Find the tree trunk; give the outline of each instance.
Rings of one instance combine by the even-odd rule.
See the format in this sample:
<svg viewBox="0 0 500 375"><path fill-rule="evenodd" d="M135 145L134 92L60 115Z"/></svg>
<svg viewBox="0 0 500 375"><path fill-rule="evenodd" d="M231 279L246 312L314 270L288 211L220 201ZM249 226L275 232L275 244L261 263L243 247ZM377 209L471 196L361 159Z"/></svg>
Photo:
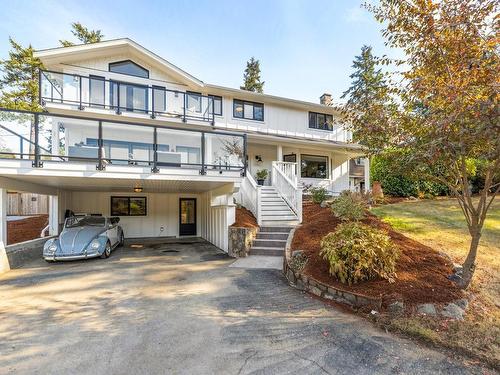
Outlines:
<svg viewBox="0 0 500 375"><path fill-rule="evenodd" d="M457 284L463 289L468 288L472 279L476 267L475 260L476 262L477 251L481 235L481 230L474 229L471 233L471 238L472 236L469 252L463 264L462 279Z"/></svg>

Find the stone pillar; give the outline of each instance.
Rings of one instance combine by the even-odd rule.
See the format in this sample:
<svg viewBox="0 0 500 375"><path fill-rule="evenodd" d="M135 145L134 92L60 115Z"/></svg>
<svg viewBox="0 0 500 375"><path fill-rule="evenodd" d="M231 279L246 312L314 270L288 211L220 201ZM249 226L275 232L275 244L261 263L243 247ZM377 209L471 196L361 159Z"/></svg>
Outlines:
<svg viewBox="0 0 500 375"><path fill-rule="evenodd" d="M8 206L7 198L7 189L3 188L0 188L0 273L10 270L10 267L6 252L7 240L7 204Z"/></svg>
<svg viewBox="0 0 500 375"><path fill-rule="evenodd" d="M365 188L365 192L369 192L370 190L370 161L369 157L366 157L364 160L364 172Z"/></svg>

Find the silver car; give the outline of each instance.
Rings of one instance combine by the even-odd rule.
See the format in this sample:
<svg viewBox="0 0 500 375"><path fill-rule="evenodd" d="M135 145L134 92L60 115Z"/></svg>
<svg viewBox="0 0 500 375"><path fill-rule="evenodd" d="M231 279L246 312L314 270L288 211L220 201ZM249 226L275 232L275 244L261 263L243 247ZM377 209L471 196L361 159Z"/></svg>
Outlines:
<svg viewBox="0 0 500 375"><path fill-rule="evenodd" d="M58 238L49 239L44 245L43 252L43 258L47 261L59 261L82 259L98 257L104 258L108 258L115 247L123 245L124 241L124 234L122 228L118 224L120 219L116 217L88 216L72 216L65 220L64 227Z"/></svg>

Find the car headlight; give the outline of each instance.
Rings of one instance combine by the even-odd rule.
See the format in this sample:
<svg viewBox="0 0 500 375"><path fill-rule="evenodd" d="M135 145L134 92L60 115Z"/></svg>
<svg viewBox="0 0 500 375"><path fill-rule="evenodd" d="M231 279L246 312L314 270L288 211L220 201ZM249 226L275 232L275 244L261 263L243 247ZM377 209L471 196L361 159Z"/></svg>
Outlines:
<svg viewBox="0 0 500 375"><path fill-rule="evenodd" d="M100 242L97 240L93 240L90 245L90 248L94 250L97 250L100 246Z"/></svg>
<svg viewBox="0 0 500 375"><path fill-rule="evenodd" d="M48 252L53 253L57 250L57 246L54 244L52 244L47 248Z"/></svg>

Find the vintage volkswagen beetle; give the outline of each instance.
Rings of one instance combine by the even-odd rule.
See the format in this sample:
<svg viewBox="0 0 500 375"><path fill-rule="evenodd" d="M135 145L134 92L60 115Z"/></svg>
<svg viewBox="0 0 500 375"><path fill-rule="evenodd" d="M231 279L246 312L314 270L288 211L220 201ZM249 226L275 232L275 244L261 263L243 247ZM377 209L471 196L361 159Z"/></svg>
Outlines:
<svg viewBox="0 0 500 375"><path fill-rule="evenodd" d="M105 258L109 257L112 250L118 246L124 245L124 234L122 228L118 224L120 219L117 217L110 217L82 215L69 217L65 220L64 227L58 238L49 239L44 245L43 252L43 258L47 261L60 261L82 259L98 257Z"/></svg>

